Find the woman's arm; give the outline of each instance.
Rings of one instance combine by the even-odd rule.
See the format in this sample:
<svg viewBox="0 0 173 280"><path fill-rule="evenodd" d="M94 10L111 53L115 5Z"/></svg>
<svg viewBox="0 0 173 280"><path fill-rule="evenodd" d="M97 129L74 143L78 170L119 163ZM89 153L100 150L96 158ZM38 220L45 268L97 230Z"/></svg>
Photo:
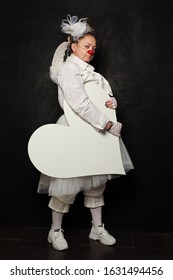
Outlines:
<svg viewBox="0 0 173 280"><path fill-rule="evenodd" d="M105 115L92 103L87 94L85 90L83 80L81 76L80 71L77 65L69 63L67 63L65 67L64 66L59 76L58 81L59 87L60 85L62 92L63 90L64 97L67 102L72 109L82 118L89 123L99 130L107 130L111 132L111 129L114 125L110 119ZM116 136L119 136L119 130L118 133L116 131Z"/></svg>
<svg viewBox="0 0 173 280"><path fill-rule="evenodd" d="M67 102L72 109L82 118L98 129L100 130L104 130L109 120L109 118L105 115L92 103L87 94L85 90L82 77L78 68L77 65L72 64L68 63L62 70L59 75L58 82L58 83L62 90L64 95L64 97Z"/></svg>

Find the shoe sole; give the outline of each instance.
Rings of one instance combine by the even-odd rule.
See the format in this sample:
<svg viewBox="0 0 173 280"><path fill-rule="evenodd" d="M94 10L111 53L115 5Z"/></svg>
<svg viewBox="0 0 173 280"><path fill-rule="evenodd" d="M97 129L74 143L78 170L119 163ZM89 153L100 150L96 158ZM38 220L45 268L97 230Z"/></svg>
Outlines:
<svg viewBox="0 0 173 280"><path fill-rule="evenodd" d="M89 238L96 241L100 241L100 243L101 243L108 246L114 245L116 243L116 239L114 242L108 243L103 241L96 235L92 233L90 233Z"/></svg>

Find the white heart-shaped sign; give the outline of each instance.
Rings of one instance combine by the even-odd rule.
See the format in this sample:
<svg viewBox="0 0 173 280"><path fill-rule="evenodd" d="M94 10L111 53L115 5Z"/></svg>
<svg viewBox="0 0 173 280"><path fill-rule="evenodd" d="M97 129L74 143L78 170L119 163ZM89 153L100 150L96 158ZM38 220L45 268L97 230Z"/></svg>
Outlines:
<svg viewBox="0 0 173 280"><path fill-rule="evenodd" d="M50 124L44 125L37 129L30 137L28 145L28 153L32 163L42 173L52 177L61 178L65 178L105 174L125 174L121 156L121 153L119 143L119 138L107 132L105 133L99 132L75 113L65 101L64 106L64 111L70 127L57 124ZM109 99L109 97L107 93L95 83L90 82L85 85L86 90L92 102L109 117L111 121L116 121L116 117L115 110L109 109L105 107L105 101Z"/></svg>

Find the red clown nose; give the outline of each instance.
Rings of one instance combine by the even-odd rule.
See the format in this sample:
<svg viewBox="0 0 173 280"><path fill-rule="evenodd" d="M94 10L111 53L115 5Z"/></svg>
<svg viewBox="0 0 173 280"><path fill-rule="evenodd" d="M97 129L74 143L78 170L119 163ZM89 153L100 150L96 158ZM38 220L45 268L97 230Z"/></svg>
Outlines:
<svg viewBox="0 0 173 280"><path fill-rule="evenodd" d="M88 50L88 54L93 55L95 54L95 51L93 50Z"/></svg>

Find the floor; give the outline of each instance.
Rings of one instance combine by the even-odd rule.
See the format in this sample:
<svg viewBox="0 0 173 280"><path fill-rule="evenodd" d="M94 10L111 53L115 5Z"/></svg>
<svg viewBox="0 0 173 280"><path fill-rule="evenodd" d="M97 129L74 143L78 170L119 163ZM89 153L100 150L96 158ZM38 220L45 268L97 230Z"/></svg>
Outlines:
<svg viewBox="0 0 173 280"><path fill-rule="evenodd" d="M117 232L113 230L108 231L117 238L117 243L112 246L107 246L103 245L97 241L90 240L88 237L88 230L84 229L71 229L64 232L69 245L69 249L65 251L58 251L52 248L51 244L47 243L47 236L49 229L41 227L28 227L8 226L0 226L0 259L3 260L173 260L173 233L162 233L126 232Z"/></svg>

